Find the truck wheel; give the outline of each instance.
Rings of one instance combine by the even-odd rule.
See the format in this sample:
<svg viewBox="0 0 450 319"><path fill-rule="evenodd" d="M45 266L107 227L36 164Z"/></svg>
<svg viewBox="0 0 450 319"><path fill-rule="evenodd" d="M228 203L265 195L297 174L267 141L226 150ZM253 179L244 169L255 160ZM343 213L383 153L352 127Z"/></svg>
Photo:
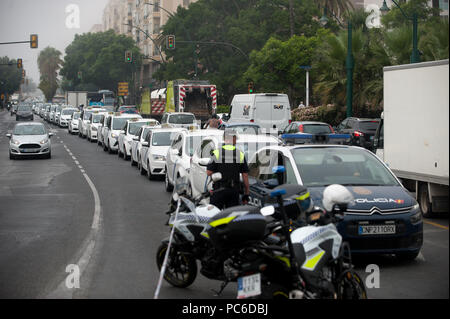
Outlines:
<svg viewBox="0 0 450 319"><path fill-rule="evenodd" d="M419 187L419 192L418 197L420 208L422 212L422 215L427 218L433 217L432 206L431 202L429 201L429 197L428 188L427 184L421 184Z"/></svg>

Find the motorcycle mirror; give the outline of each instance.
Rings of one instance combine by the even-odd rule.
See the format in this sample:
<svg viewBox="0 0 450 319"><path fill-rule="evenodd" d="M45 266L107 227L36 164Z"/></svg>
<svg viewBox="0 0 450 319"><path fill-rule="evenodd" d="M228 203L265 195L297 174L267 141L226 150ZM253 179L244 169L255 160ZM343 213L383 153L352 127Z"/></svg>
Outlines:
<svg viewBox="0 0 450 319"><path fill-rule="evenodd" d="M222 179L222 175L219 171L218 173L215 173L211 175L211 177L214 183L215 182L220 181Z"/></svg>
<svg viewBox="0 0 450 319"><path fill-rule="evenodd" d="M274 214L275 210L273 206L266 206L260 209L260 213L264 216L269 216Z"/></svg>
<svg viewBox="0 0 450 319"><path fill-rule="evenodd" d="M210 159L208 158L200 158L198 162L200 166L206 166L210 163Z"/></svg>

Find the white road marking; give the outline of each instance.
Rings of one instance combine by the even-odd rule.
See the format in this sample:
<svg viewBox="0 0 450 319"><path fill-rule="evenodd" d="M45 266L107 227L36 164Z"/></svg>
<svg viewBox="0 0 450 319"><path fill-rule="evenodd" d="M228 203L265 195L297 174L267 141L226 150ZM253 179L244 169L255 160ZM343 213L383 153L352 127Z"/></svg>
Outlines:
<svg viewBox="0 0 450 319"><path fill-rule="evenodd" d="M89 234L84 241L76 256L80 256L75 263L68 263L78 265L80 272L80 278L83 278L83 274L87 268L93 254L101 225L101 203L99 194L94 184L88 175L87 175L82 166L78 165L80 169L82 174L89 186L94 196L94 213L90 231ZM66 278L64 278L54 291L45 296L45 298L55 299L56 298L64 298L73 299L76 289L71 289L66 286ZM90 280L84 278L82 285ZM73 155L72 157L76 163L79 164L79 163Z"/></svg>

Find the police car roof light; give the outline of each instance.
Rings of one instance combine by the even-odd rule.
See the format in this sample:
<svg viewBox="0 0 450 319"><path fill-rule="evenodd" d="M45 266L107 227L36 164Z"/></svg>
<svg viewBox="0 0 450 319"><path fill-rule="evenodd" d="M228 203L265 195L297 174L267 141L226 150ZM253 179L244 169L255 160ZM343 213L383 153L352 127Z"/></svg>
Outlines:
<svg viewBox="0 0 450 319"><path fill-rule="evenodd" d="M293 144L329 144L346 145L350 143L350 138L351 138L349 134L315 134L317 135L311 134L302 133L298 134L283 134L280 138L286 142L284 143Z"/></svg>

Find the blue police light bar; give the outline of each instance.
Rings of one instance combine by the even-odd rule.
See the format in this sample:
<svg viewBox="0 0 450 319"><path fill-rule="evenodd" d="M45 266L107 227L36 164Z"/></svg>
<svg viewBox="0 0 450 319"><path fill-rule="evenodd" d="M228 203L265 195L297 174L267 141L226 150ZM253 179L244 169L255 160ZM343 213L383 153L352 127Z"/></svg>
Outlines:
<svg viewBox="0 0 450 319"><path fill-rule="evenodd" d="M349 134L311 134L302 133L298 134L283 134L280 138L286 142L284 143L293 144L321 144L342 145L346 145L350 144L350 140L351 138Z"/></svg>

